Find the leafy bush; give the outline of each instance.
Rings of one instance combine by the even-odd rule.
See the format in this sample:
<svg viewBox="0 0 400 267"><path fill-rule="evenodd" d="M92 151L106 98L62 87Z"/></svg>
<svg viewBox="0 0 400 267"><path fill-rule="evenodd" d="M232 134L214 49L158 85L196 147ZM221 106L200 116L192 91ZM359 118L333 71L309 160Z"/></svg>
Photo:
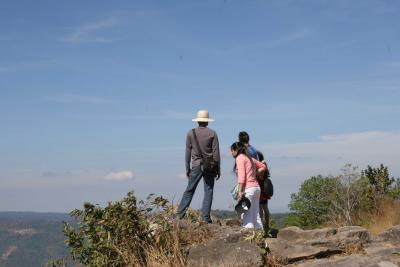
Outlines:
<svg viewBox="0 0 400 267"><path fill-rule="evenodd" d="M123 200L114 203L110 203L104 208L85 202L83 210L75 210L70 213L78 222L77 229L69 223L64 223L64 233L67 238L66 243L70 248L73 259L87 266L184 266L184 260L180 244L177 223L170 219L174 209L165 198L150 195L146 203L138 202L133 192L129 192Z"/></svg>
<svg viewBox="0 0 400 267"><path fill-rule="evenodd" d="M390 191L389 192L389 196L394 199L399 200L400 198L400 178L397 178L395 182L394 182Z"/></svg>
<svg viewBox="0 0 400 267"><path fill-rule="evenodd" d="M333 189L336 182L335 178L318 175L319 176L314 176L303 182L298 193L292 194L289 206L291 212L285 219L285 225L289 225L303 227L314 227L326 222L329 218L330 205L333 197Z"/></svg>
<svg viewBox="0 0 400 267"><path fill-rule="evenodd" d="M388 168L382 164L377 168L373 168L368 165L366 169L362 171L363 180L364 178L368 183L368 187L366 187L366 192L368 196L368 206L370 210L374 210L378 209L381 201L388 197L395 199L400 197L400 179L395 180L394 177L390 177L389 173Z"/></svg>
<svg viewBox="0 0 400 267"><path fill-rule="evenodd" d="M372 221L376 221L373 217L377 217L382 216L381 207L395 205L400 197L400 179L395 179L389 175L388 168L382 164L377 168L373 168L369 166L364 170L359 172L357 167L355 167L350 164L346 164L342 169L340 174L334 177L314 176L303 182L298 193L292 194L289 206L291 212L285 219L285 225L290 225L308 228L319 226L325 224L335 224L336 226L347 225L362 225L366 226Z"/></svg>

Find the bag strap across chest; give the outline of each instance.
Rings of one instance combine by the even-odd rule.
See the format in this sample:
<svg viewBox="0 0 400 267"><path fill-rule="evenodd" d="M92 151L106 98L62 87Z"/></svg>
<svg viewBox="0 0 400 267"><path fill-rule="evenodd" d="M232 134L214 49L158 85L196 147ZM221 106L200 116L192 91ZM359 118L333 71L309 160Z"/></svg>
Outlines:
<svg viewBox="0 0 400 267"><path fill-rule="evenodd" d="M198 151L199 151L201 159L202 157L203 159L203 153L201 149L198 141L197 136L195 132L195 129L192 129L193 134L196 146Z"/></svg>

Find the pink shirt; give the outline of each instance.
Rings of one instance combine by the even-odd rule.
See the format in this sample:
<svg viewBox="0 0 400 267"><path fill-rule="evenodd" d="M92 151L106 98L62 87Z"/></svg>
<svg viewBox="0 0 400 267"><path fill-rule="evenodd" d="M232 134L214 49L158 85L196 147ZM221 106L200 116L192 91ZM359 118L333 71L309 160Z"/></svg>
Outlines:
<svg viewBox="0 0 400 267"><path fill-rule="evenodd" d="M266 166L262 163L254 159L252 159L254 164L252 164L250 160L246 155L242 154L241 154L236 157L236 166L237 170L238 182L240 184L245 184L245 188L258 187L259 187L259 185L256 176L257 172L256 171L257 169L261 169L266 170Z"/></svg>

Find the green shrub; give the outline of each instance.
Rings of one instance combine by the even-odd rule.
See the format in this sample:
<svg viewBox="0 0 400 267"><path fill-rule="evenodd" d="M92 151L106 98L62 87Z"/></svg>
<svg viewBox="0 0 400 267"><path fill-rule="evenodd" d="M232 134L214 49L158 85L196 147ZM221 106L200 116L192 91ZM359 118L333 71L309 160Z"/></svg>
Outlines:
<svg viewBox="0 0 400 267"><path fill-rule="evenodd" d="M331 202L333 195L333 188L336 182L334 178L317 175L319 176L314 176L303 182L298 193L292 194L289 206L290 210L290 214L285 219L285 225L289 226L310 227L314 227L322 224L329 219L330 202Z"/></svg>
<svg viewBox="0 0 400 267"><path fill-rule="evenodd" d="M129 192L123 200L113 203L109 203L105 208L85 202L83 210L75 210L70 213L79 223L75 227L68 223L64 223L64 233L67 238L65 242L70 248L73 259L87 266L184 266L176 224L170 219L174 209L165 198L150 195L147 202L137 202L134 192Z"/></svg>
<svg viewBox="0 0 400 267"><path fill-rule="evenodd" d="M389 175L388 167L385 167L382 163L377 169L369 166L360 173L357 167L347 163L342 169L340 174L334 177L314 176L303 182L298 193L292 194L289 206L290 210L290 214L285 218L285 225L290 226L297 226L305 228L317 227L326 223L334 224L338 226L343 225L359 225L366 224L370 219L368 214L376 214L379 210L382 201L390 199L394 201L400 199L400 179L395 179Z"/></svg>

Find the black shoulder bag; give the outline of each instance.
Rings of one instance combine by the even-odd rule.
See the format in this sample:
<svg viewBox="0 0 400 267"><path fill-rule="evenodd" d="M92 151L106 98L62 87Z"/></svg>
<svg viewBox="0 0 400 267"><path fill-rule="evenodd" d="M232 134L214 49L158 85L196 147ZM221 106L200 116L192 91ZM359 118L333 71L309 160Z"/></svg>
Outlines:
<svg viewBox="0 0 400 267"><path fill-rule="evenodd" d="M196 145L201 157L201 169L203 174L209 176L214 176L214 178L217 174L219 166L218 167L218 162L215 161L213 155L204 154L200 147L195 131L195 129L192 129L192 130Z"/></svg>
<svg viewBox="0 0 400 267"><path fill-rule="evenodd" d="M272 180L270 178L270 173L268 167L268 165L264 176L265 178L263 182L263 188L264 194L265 194L267 198L271 198L273 196L274 192L274 188L272 182Z"/></svg>

